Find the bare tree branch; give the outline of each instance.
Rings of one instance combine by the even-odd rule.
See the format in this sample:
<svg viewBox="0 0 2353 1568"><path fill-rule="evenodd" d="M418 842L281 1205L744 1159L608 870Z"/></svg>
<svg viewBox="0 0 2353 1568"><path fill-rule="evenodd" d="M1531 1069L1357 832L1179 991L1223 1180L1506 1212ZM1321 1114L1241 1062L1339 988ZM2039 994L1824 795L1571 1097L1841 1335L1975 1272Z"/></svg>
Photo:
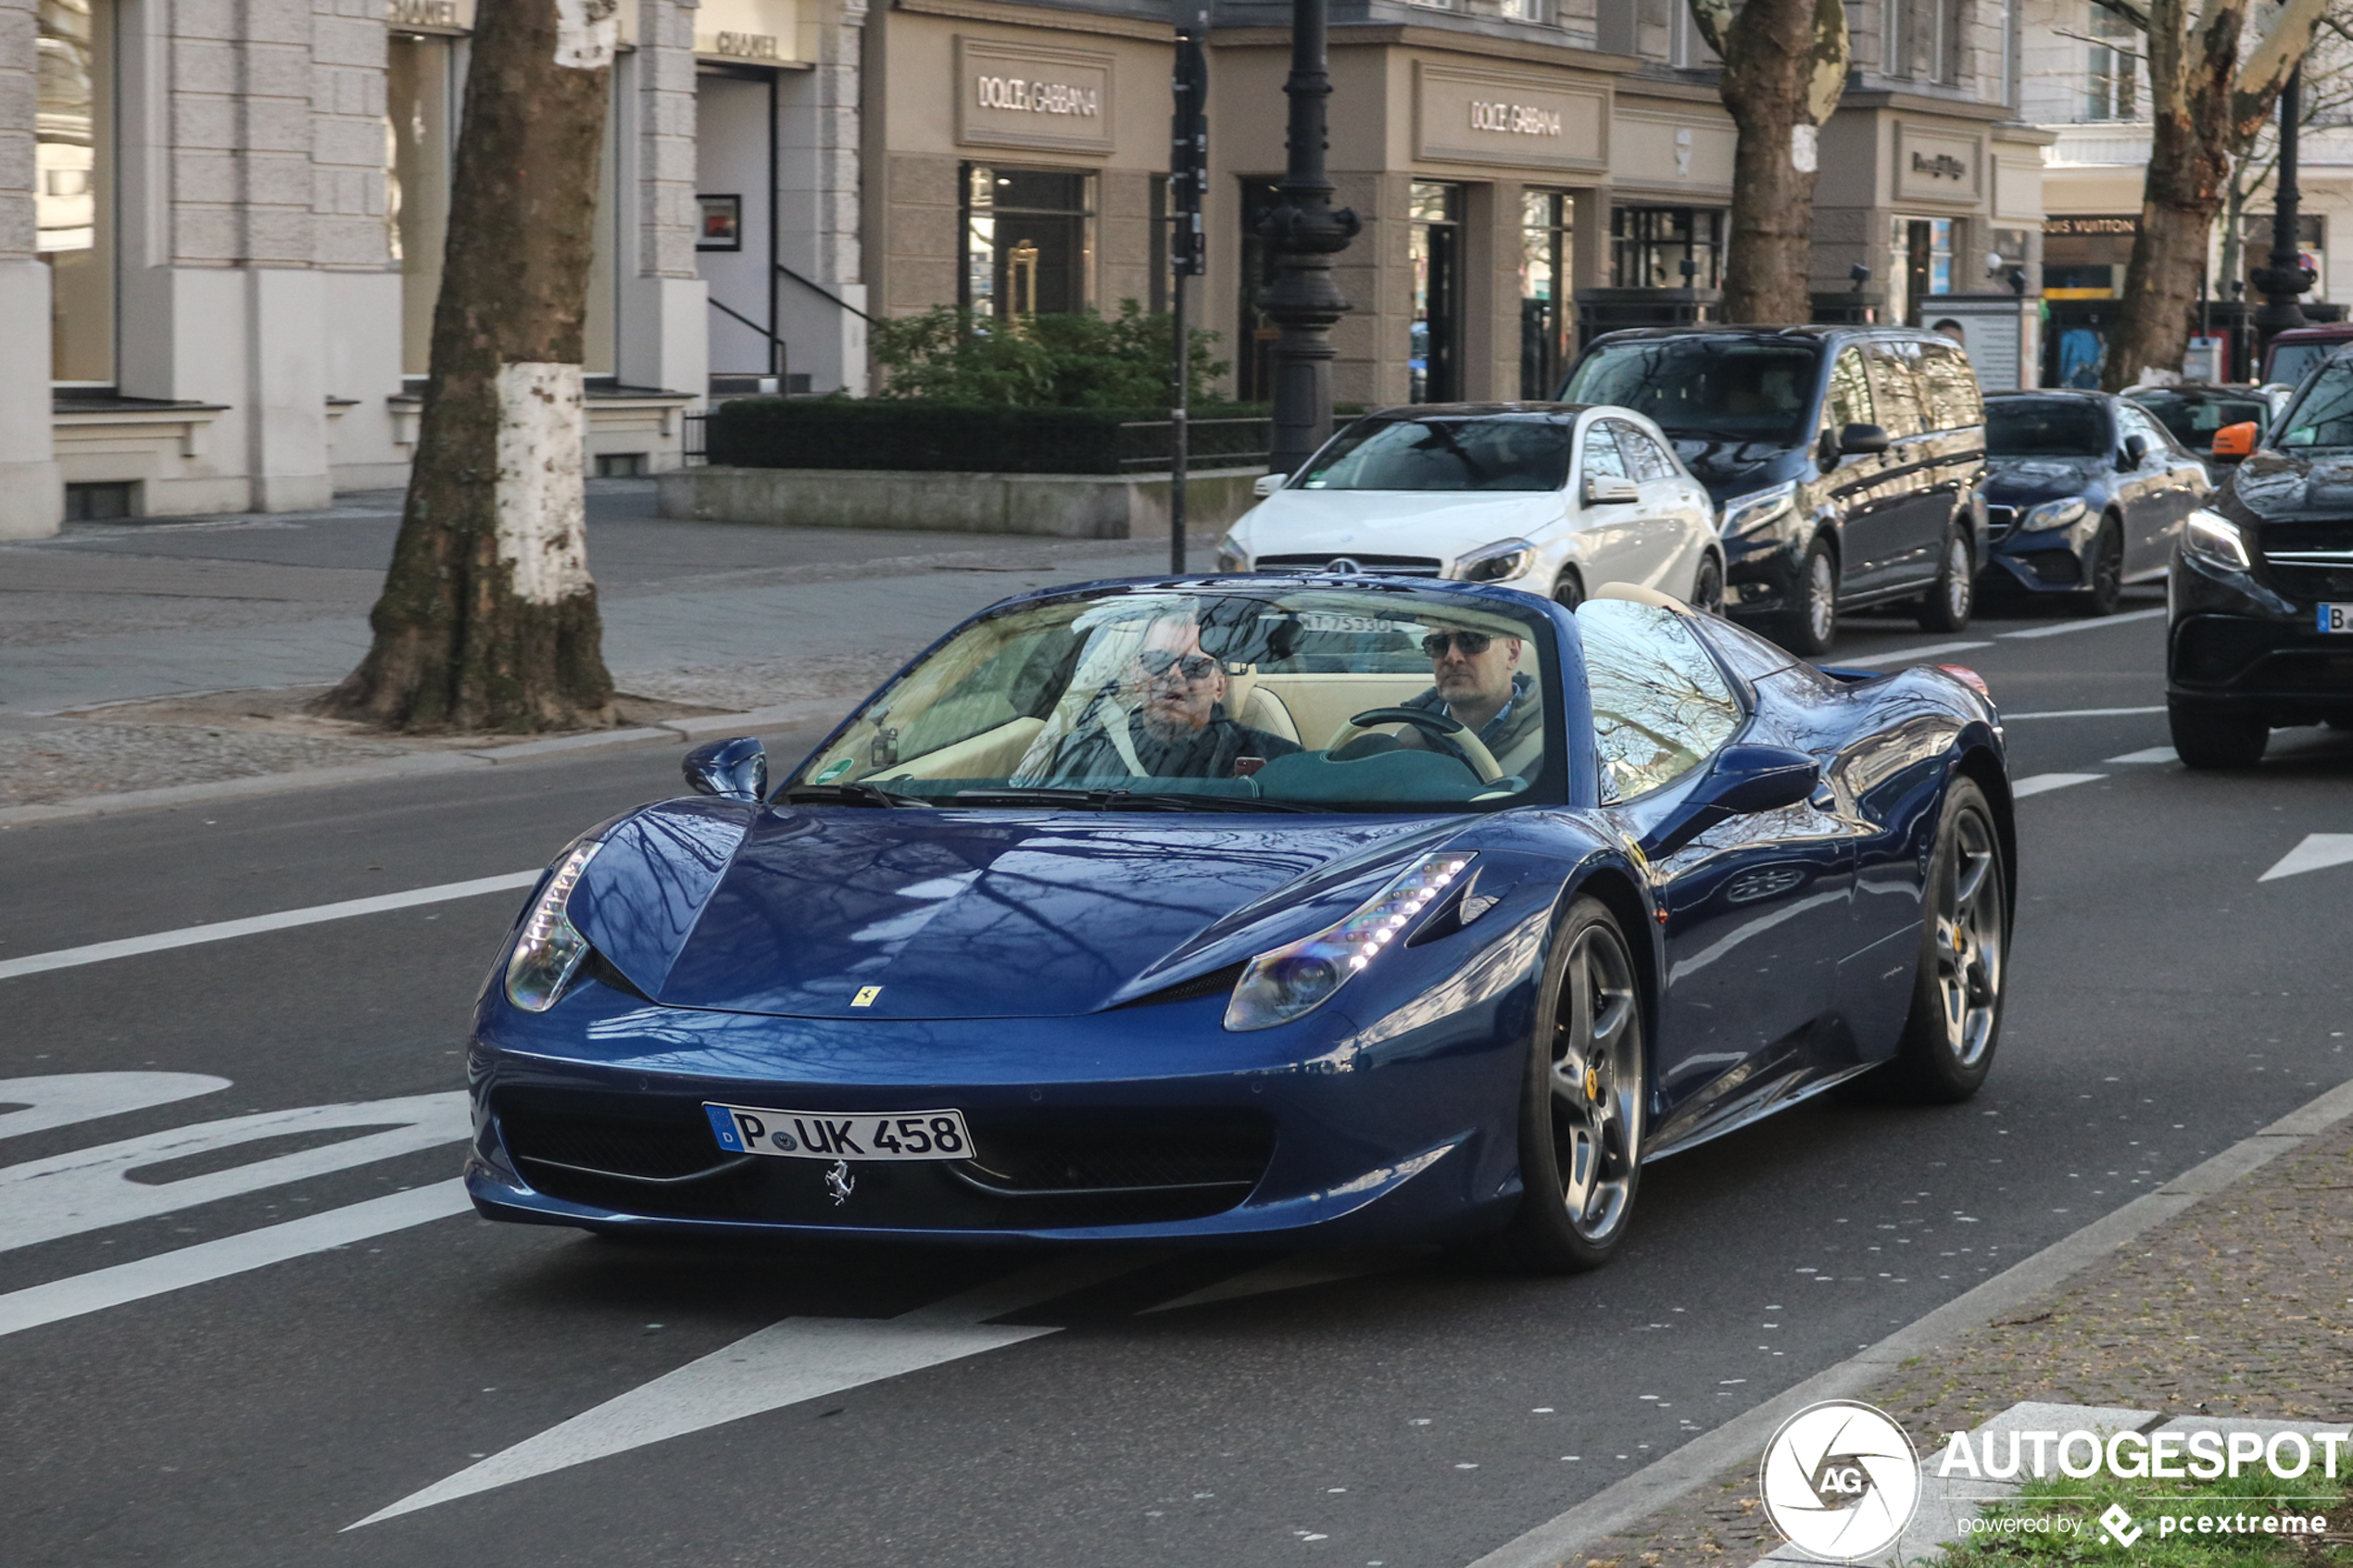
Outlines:
<svg viewBox="0 0 2353 1568"><path fill-rule="evenodd" d="M2091 0L2091 4L2122 19L2136 30L2145 33L2148 31L2151 24L2149 11L2145 6L2135 4L2133 0Z"/></svg>

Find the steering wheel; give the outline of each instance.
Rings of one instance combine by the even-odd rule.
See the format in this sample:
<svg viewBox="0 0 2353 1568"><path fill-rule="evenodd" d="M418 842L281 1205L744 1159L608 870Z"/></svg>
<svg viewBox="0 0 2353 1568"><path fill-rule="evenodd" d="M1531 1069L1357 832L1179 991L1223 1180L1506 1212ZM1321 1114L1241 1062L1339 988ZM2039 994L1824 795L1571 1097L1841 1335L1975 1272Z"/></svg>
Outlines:
<svg viewBox="0 0 2353 1568"><path fill-rule="evenodd" d="M1476 733L1443 712L1406 707L1390 707L1369 709L1353 716L1329 740L1326 751L1335 752L1374 726L1404 722L1428 735L1439 749L1466 762L1482 783L1493 783L1503 776L1503 770L1491 751Z"/></svg>

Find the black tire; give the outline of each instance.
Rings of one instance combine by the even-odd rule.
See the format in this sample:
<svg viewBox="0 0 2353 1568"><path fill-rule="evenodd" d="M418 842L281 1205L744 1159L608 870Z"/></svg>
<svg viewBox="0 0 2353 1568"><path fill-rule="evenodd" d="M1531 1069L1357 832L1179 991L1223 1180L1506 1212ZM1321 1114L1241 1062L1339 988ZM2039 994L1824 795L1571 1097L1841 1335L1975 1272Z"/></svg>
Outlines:
<svg viewBox="0 0 2353 1568"><path fill-rule="evenodd" d="M1711 550L1705 555L1695 575L1690 603L1693 608L1703 613L1719 616L1723 614L1725 600L1725 583L1723 563Z"/></svg>
<svg viewBox="0 0 2353 1568"><path fill-rule="evenodd" d="M2177 701L2169 702L2169 724L2175 749L2185 766L2199 770L2230 771L2251 769L2259 765L2268 746L2270 725L2262 717Z"/></svg>
<svg viewBox="0 0 2353 1568"><path fill-rule="evenodd" d="M1870 1077L1891 1098L1922 1103L1957 1103L1974 1096L1989 1072L1996 1050L2006 992L2010 903L2000 834L1986 798L1974 781L1958 776L1948 788L1931 859L1912 1006L1894 1060Z"/></svg>
<svg viewBox="0 0 2353 1568"><path fill-rule="evenodd" d="M1574 569L1565 569L1556 580L1552 591L1552 596L1555 602L1574 612L1587 598L1581 580Z"/></svg>
<svg viewBox="0 0 2353 1568"><path fill-rule="evenodd" d="M2114 614L2119 607L2123 584L2123 544L2120 525L2114 517L2105 518L2093 544L2087 578L2090 586L2077 597L2077 603L2084 615L2096 618Z"/></svg>
<svg viewBox="0 0 2353 1568"><path fill-rule="evenodd" d="M1647 1098L1647 1058L1641 989L1630 947L1615 919L1598 898L1577 898L1555 935L1542 979L1537 1028L1529 1051L1517 1123L1523 1197L1516 1213L1491 1243L1498 1260L1518 1272L1541 1274L1575 1273L1598 1267L1614 1256L1629 1227L1639 1179Z"/></svg>
<svg viewBox="0 0 2353 1568"><path fill-rule="evenodd" d="M1948 533L1943 546L1940 568L1915 617L1924 631L1956 633L1968 628L1974 608L1974 561L1967 536L1957 530Z"/></svg>
<svg viewBox="0 0 2353 1568"><path fill-rule="evenodd" d="M1791 652L1810 659L1829 651L1835 640L1838 621L1837 592L1838 559L1827 537L1818 535L1806 550L1792 591L1793 602L1778 620L1776 640Z"/></svg>

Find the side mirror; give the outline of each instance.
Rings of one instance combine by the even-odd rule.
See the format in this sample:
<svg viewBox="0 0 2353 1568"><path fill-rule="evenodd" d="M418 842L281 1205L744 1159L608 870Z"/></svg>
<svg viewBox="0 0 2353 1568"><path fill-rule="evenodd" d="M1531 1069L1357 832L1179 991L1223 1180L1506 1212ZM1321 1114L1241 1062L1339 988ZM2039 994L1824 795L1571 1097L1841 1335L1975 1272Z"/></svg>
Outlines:
<svg viewBox="0 0 2353 1568"><path fill-rule="evenodd" d="M2127 435L2122 446L2122 458L2119 468L2129 470L2136 470L2145 463L2149 452L2149 444L2146 437L2138 433Z"/></svg>
<svg viewBox="0 0 2353 1568"><path fill-rule="evenodd" d="M762 742L755 737L736 737L707 743L688 752L682 761L682 771L688 786L698 794L758 802L767 795L768 764Z"/></svg>
<svg viewBox="0 0 2353 1568"><path fill-rule="evenodd" d="M1639 483L1631 479L1589 474L1584 477L1582 497L1587 505L1603 505L1638 502L1640 498Z"/></svg>
<svg viewBox="0 0 2353 1568"><path fill-rule="evenodd" d="M1793 748L1760 745L1735 745L1725 748L1680 809L1642 847L1653 858L1670 855L1710 828L1731 818L1780 809L1806 800L1820 783L1819 768L1812 755Z"/></svg>
<svg viewBox="0 0 2353 1568"><path fill-rule="evenodd" d="M1884 454L1890 445L1890 436L1883 427L1875 424L1849 423L1839 433L1838 452L1843 456Z"/></svg>
<svg viewBox="0 0 2353 1568"><path fill-rule="evenodd" d="M1256 477L1252 484L1252 497L1263 499L1277 492L1282 487L1286 475L1269 473Z"/></svg>
<svg viewBox="0 0 2353 1568"><path fill-rule="evenodd" d="M2219 428L2213 437L2211 452L2216 458L2227 463L2235 463L2251 455L2257 446L2259 434L2259 425L2253 421L2245 421Z"/></svg>

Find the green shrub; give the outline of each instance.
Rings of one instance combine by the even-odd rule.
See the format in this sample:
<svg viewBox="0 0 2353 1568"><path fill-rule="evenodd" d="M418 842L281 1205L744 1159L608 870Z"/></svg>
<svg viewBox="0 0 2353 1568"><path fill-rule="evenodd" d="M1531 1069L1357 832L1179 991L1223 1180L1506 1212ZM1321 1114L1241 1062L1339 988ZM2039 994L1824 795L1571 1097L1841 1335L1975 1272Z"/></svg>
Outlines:
<svg viewBox="0 0 2353 1568"><path fill-rule="evenodd" d="M728 400L712 409L707 428L707 458L712 464L748 467L853 470L1114 474L1167 469L1168 437L1165 408L1091 408L995 407L892 399L747 397ZM1233 419L1240 423L1195 427L1191 442L1195 469L1263 462L1270 436L1264 408L1252 406L1195 405L1193 420Z"/></svg>
<svg viewBox="0 0 2353 1568"><path fill-rule="evenodd" d="M1164 409L1169 407L1173 320L1165 314L1145 314L1131 298L1110 319L1094 312L1036 315L1014 322L946 305L919 315L875 322L870 339L875 360L887 374L878 398L973 406L1104 409ZM1195 330L1188 332L1193 387L1203 389L1224 375L1228 366L1210 357L1217 333Z"/></svg>

